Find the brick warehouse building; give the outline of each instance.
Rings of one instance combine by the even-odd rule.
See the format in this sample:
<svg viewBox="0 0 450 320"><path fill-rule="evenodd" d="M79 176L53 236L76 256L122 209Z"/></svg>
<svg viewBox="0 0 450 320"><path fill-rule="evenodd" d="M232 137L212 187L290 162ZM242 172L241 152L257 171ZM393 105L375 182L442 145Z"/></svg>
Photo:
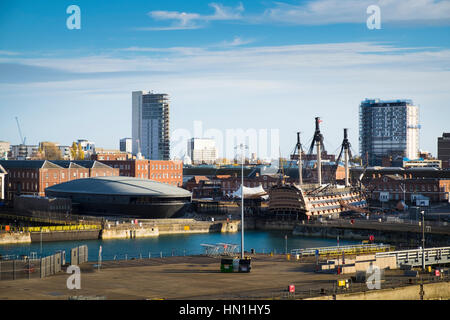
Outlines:
<svg viewBox="0 0 450 320"><path fill-rule="evenodd" d="M159 182L181 187L183 182L183 163L179 160L158 160L136 159L131 159L127 160L101 160L99 161L113 168L119 169L119 175L153 180Z"/></svg>
<svg viewBox="0 0 450 320"><path fill-rule="evenodd" d="M374 200L379 200L380 192L389 192L389 201L402 200L405 198L407 203L411 203L412 198L420 194L429 198L431 202L437 202L448 201L450 189L450 170L446 170L434 168L412 168L390 167L369 167L365 169L361 167L355 167L350 170L351 179L353 183L357 183L360 176L364 173L362 184L368 189L368 197Z"/></svg>
<svg viewBox="0 0 450 320"><path fill-rule="evenodd" d="M5 181L5 199L9 201L13 201L15 194L45 196L45 188L68 181L83 178L105 176L119 176L119 170L115 169L96 161L59 161L37 160L0 160L0 165L5 169L7 173Z"/></svg>
<svg viewBox="0 0 450 320"><path fill-rule="evenodd" d="M390 201L394 201L405 200L406 203L412 203L417 196L422 195L429 198L430 202L441 202L449 200L450 184L450 179L427 178L419 179L415 179L405 178L399 175L382 175L384 176L369 180L371 181L365 184L367 189L369 198L373 200L380 200L380 192L388 195Z"/></svg>

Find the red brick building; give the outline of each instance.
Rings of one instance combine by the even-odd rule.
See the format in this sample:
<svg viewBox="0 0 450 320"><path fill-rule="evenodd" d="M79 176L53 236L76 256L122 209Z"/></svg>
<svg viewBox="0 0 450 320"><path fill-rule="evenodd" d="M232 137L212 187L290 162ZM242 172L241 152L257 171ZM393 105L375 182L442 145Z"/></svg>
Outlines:
<svg viewBox="0 0 450 320"><path fill-rule="evenodd" d="M6 200L12 201L15 194L26 195L30 195L45 196L45 188L68 181L83 178L105 176L119 176L119 170L115 169L96 161L76 161L79 163L68 161L29 160L2 160L0 163L7 172L5 184L5 196Z"/></svg>
<svg viewBox="0 0 450 320"><path fill-rule="evenodd" d="M411 200L418 195L422 195L428 197L432 203L433 202L448 201L450 189L450 179L428 178L417 179L409 178L405 178L400 175L384 175L366 182L365 185L368 191L368 196L373 200L380 200L380 193L388 194L389 201L397 201L406 199L406 203L411 203Z"/></svg>
<svg viewBox="0 0 450 320"><path fill-rule="evenodd" d="M127 176L145 179L150 179L156 181L181 187L183 180L183 165L182 161L172 160L164 160L131 159L127 160L99 160L102 162L113 168L119 169L120 176Z"/></svg>

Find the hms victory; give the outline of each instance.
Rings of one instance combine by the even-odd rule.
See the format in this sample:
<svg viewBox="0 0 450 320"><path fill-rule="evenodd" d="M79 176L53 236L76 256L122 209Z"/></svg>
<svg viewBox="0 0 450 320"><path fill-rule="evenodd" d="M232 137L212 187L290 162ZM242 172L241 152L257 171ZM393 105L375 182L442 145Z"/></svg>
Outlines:
<svg viewBox="0 0 450 320"><path fill-rule="evenodd" d="M303 183L303 174L305 169L302 162L302 147L300 141L300 133L297 133L297 140L296 151L298 151L298 172L299 176L298 183L287 183L283 181L269 190L269 213L275 215L291 215L296 216L301 219L306 219L330 216L337 216L346 212L367 212L367 204L365 195L362 185L351 185L349 175L349 156L351 156L350 145L347 135L347 129L344 129L344 139L342 143L341 151L335 165L336 169L341 159L344 154L345 172L345 180L344 185L337 184L335 178L332 182L325 184L322 183L322 156L323 136L320 131L320 124L321 120L317 116L316 121L316 127L309 152L310 156L315 145L317 152L317 157L316 168L310 170L317 170L317 183Z"/></svg>

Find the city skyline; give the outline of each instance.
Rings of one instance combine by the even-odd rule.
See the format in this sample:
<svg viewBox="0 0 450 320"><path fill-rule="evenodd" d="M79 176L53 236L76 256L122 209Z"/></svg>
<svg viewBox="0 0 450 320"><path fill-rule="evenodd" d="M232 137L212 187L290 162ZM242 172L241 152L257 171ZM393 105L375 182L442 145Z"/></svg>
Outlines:
<svg viewBox="0 0 450 320"><path fill-rule="evenodd" d="M202 121L205 128L226 129L280 129L280 151L286 158L295 145L295 133L301 130L305 145L313 134L313 118L318 115L323 121L322 129L327 150L333 154L340 145L342 128L349 128L349 138L354 149L358 151L358 107L365 98L396 99L412 99L420 108L420 148L437 156L437 137L449 131L445 116L449 113L446 103L450 98L449 82L450 42L448 38L450 11L446 2L423 1L414 9L404 10L409 1L386 3L378 1L342 1L318 0L312 1L267 2L187 3L173 1L169 3L136 1L134 6L126 8L104 1L76 1L81 10L81 30L67 30L66 23L68 2L54 3L43 1L32 3L18 1L4 2L0 5L0 83L0 107L3 119L0 131L0 139L19 145L19 136L14 116L19 117L23 133L30 145L42 141L55 141L67 146L78 138L86 138L105 148L117 148L120 138L131 136L131 91L150 90L167 93L171 98L171 133L179 128L193 131L194 121ZM381 11L381 30L368 30L366 8L371 4L379 4ZM19 9L25 18L19 23L12 18ZM14 36L6 30L14 30ZM35 41L26 41L31 36Z"/></svg>

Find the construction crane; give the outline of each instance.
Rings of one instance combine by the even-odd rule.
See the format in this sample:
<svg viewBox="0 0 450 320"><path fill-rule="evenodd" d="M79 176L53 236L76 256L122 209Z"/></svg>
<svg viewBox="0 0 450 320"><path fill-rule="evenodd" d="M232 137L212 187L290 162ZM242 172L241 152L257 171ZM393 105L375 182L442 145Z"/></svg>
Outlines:
<svg viewBox="0 0 450 320"><path fill-rule="evenodd" d="M15 117L19 132L20 136L20 140L21 144L25 145L26 137L23 137L22 134L18 118L17 116Z"/></svg>

